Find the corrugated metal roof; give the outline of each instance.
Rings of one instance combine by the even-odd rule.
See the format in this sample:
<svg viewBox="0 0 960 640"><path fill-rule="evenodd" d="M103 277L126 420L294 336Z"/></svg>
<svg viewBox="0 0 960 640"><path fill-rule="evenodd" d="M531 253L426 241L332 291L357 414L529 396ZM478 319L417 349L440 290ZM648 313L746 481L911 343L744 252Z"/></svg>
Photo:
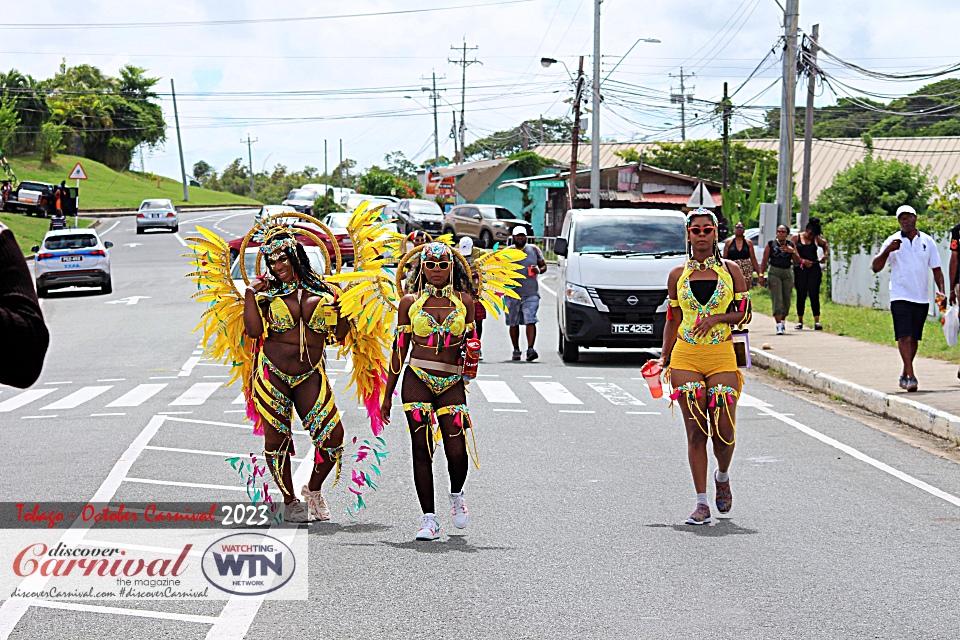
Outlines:
<svg viewBox="0 0 960 640"><path fill-rule="evenodd" d="M943 187L947 180L960 173L960 136L932 137L874 138L874 156L885 159L896 159L923 167L930 166L931 175L938 186ZM811 162L811 198L815 200L818 193L831 184L836 174L865 156L865 146L859 138L813 139ZM613 153L631 148L641 152L657 142L601 143L600 148L601 167L615 166L623 163L622 159ZM570 162L570 144L552 143L538 146L535 150L539 155L562 162ZM801 138L796 140L794 152L794 167L797 184L796 195L800 195L804 142ZM736 140L749 148L778 151L778 140L773 139L757 140ZM578 152L578 162L588 166L592 158L590 145L580 145Z"/></svg>
<svg viewBox="0 0 960 640"><path fill-rule="evenodd" d="M469 171L458 180L454 188L467 202L473 202L483 194L502 174L509 167L515 163L515 161L500 161L498 165L477 169L472 169Z"/></svg>

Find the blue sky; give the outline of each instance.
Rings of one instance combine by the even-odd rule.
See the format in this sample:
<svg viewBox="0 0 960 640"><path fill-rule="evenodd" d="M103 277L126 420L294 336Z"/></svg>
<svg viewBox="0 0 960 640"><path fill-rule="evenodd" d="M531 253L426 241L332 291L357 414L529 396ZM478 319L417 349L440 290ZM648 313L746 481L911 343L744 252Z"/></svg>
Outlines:
<svg viewBox="0 0 960 640"><path fill-rule="evenodd" d="M311 21L305 17L483 4L486 0L354 0L350 2L204 2L194 1L44 0L5 7L3 23L61 22L110 23L298 18L288 22L212 26L0 30L0 66L48 78L65 56L69 64L91 63L114 75L126 62L145 67L163 79L158 88L168 94L170 78L175 78L187 166L203 158L218 169L247 151L240 142L248 133L259 141L253 147L255 168L323 166L323 139L329 140L330 166L336 165L338 140L343 139L346 155L365 167L381 161L385 153L399 149L420 162L432 156L433 117L422 89L432 70L444 78L440 118L441 153L452 156L451 112L460 102L460 68L447 62L464 38L482 63L467 69L467 142L530 118L568 115L569 82L562 67L541 68L540 56L557 57L574 70L578 55L587 55L587 71L592 70L592 0L532 0L511 4L401 15ZM724 79L737 88L777 41L782 14L775 0L607 0L603 3L602 56L604 75L639 37L659 38L660 44L639 43L613 74L601 125L604 139L678 139L679 111L661 100L678 81L668 75L693 71L696 98L718 99ZM805 31L819 21L823 46L868 68L902 72L945 65L960 59L954 27L960 20L960 3L934 0L800 0L800 27ZM779 103L779 63L773 57L741 90L736 99L767 106ZM170 99L161 100L171 126L166 145L145 155L146 169L174 177L179 171ZM901 94L917 88L917 84L871 82L834 69L856 87ZM716 127L710 122L688 130L688 137L717 137ZM327 92L322 95L262 95L290 91ZM833 103L829 91L817 103ZM699 116L703 107L690 107Z"/></svg>

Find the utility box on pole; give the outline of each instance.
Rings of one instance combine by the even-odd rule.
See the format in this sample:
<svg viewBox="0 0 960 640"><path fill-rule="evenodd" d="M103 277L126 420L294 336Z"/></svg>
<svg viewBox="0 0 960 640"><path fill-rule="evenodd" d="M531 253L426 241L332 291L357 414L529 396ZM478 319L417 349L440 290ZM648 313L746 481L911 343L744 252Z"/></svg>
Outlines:
<svg viewBox="0 0 960 640"><path fill-rule="evenodd" d="M761 258L768 242L776 237L776 229L779 225L778 218L779 205L775 203L761 203L759 213L759 222L760 234L756 251Z"/></svg>

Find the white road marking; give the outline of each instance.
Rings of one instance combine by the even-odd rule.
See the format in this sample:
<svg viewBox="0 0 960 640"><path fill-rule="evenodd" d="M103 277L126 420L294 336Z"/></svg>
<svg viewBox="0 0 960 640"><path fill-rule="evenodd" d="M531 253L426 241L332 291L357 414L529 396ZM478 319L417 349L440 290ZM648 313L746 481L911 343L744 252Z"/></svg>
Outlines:
<svg viewBox="0 0 960 640"><path fill-rule="evenodd" d="M236 405L241 405L245 404L246 400L244 394L241 392L232 402L231 404Z"/></svg>
<svg viewBox="0 0 960 640"><path fill-rule="evenodd" d="M206 379L226 379L231 377L228 375L204 375L203 377Z"/></svg>
<svg viewBox="0 0 960 640"><path fill-rule="evenodd" d="M548 375L525 375L522 377L527 378L551 378L554 376Z"/></svg>
<svg viewBox="0 0 960 640"><path fill-rule="evenodd" d="M516 409L500 408L496 408L492 410L498 412L528 412L528 410L524 409Z"/></svg>
<svg viewBox="0 0 960 640"><path fill-rule="evenodd" d="M556 292L551 289L541 282L539 285L542 288L552 295L556 297Z"/></svg>
<svg viewBox="0 0 960 640"><path fill-rule="evenodd" d="M221 387L220 383L196 383L171 403L170 406L193 406L202 405L215 391Z"/></svg>
<svg viewBox="0 0 960 640"><path fill-rule="evenodd" d="M559 410L559 413L580 414L593 414L597 412L590 410Z"/></svg>
<svg viewBox="0 0 960 640"><path fill-rule="evenodd" d="M226 410L222 412L226 414L235 413L246 413L246 409L240 409L236 410Z"/></svg>
<svg viewBox="0 0 960 640"><path fill-rule="evenodd" d="M118 412L114 413L96 413L90 414L90 417L97 417L118 416L124 416L127 414L122 412L121 412Z"/></svg>
<svg viewBox="0 0 960 640"><path fill-rule="evenodd" d="M49 393L53 393L57 389L27 389L27 390L14 396L8 400L0 401L0 413L5 413L29 404L35 400L38 400Z"/></svg>
<svg viewBox="0 0 960 640"><path fill-rule="evenodd" d="M135 305L142 299L149 299L151 296L130 296L118 299L104 302L107 304L115 305L119 304L123 304L128 306Z"/></svg>
<svg viewBox="0 0 960 640"><path fill-rule="evenodd" d="M483 377L499 377L499 374L478 374L476 377L478 378Z"/></svg>
<svg viewBox="0 0 960 640"><path fill-rule="evenodd" d="M166 387L168 383L161 383L157 384L141 384L105 406L108 408L119 407L136 407L152 397Z"/></svg>
<svg viewBox="0 0 960 640"><path fill-rule="evenodd" d="M176 379L180 376L155 376L153 377L148 378L152 380L169 379Z"/></svg>
<svg viewBox="0 0 960 640"><path fill-rule="evenodd" d="M182 245L185 247L189 247L189 246L185 240L178 234L180 233L174 233L173 235L180 243Z"/></svg>
<svg viewBox="0 0 960 640"><path fill-rule="evenodd" d="M771 407L772 405L763 401L756 397L746 393L741 393L737 405L743 407Z"/></svg>
<svg viewBox="0 0 960 640"><path fill-rule="evenodd" d="M55 418L59 416L55 415L48 415L26 416L21 416L21 419L44 419Z"/></svg>
<svg viewBox="0 0 960 640"><path fill-rule="evenodd" d="M105 235L117 227L121 222L122 221L118 220L109 228L104 231L99 233L100 237L101 236Z"/></svg>
<svg viewBox="0 0 960 640"><path fill-rule="evenodd" d="M248 454L203 450L197 450L185 448L179 448L148 445L144 447L147 450L172 452L192 454L225 457L243 457Z"/></svg>
<svg viewBox="0 0 960 640"><path fill-rule="evenodd" d="M534 389L551 404L579 405L584 403L577 398L559 382L549 381L543 382L530 382Z"/></svg>
<svg viewBox="0 0 960 640"><path fill-rule="evenodd" d="M608 400L611 404L618 405L645 406L645 403L636 398L615 384L609 383L586 383Z"/></svg>
<svg viewBox="0 0 960 640"><path fill-rule="evenodd" d="M97 382L114 382L125 381L125 378L112 378L108 379L98 379Z"/></svg>
<svg viewBox="0 0 960 640"><path fill-rule="evenodd" d="M212 489L230 491L237 491L246 492L246 486L233 486L173 481L169 480L162 480L126 477L123 481L132 483L173 486L193 488Z"/></svg>
<svg viewBox="0 0 960 640"><path fill-rule="evenodd" d="M184 364L178 374L178 377L183 377L191 375L194 368L201 360L201 356L191 356Z"/></svg>
<svg viewBox="0 0 960 640"><path fill-rule="evenodd" d="M491 403L520 403L520 399L515 394L509 387L506 382L500 381L477 380L476 382L487 401Z"/></svg>
<svg viewBox="0 0 960 640"><path fill-rule="evenodd" d="M123 245L125 246L133 248L138 246L142 246L142 243L127 243Z"/></svg>
<svg viewBox="0 0 960 640"><path fill-rule="evenodd" d="M59 382L48 382L44 383L45 387L47 385L53 386L54 385L64 385L73 384L73 382L71 381L61 381Z"/></svg>
<svg viewBox="0 0 960 640"><path fill-rule="evenodd" d="M194 412L190 411L166 411L164 412L159 412L158 415L184 415L191 414Z"/></svg>
<svg viewBox="0 0 960 640"><path fill-rule="evenodd" d="M84 387L51 404L41 407L41 410L55 410L75 408L80 405L104 393L113 387L111 385L103 386L90 386Z"/></svg>
<svg viewBox="0 0 960 640"><path fill-rule="evenodd" d="M899 479L951 504L960 507L960 498L946 492L875 459L851 447L825 435L791 418L777 412L767 407L759 407L759 411L777 419L822 442Z"/></svg>
<svg viewBox="0 0 960 640"><path fill-rule="evenodd" d="M578 376L577 379L586 380L602 380L606 379L604 377L584 376Z"/></svg>
<svg viewBox="0 0 960 640"><path fill-rule="evenodd" d="M633 412L629 411L625 413L628 415L662 415L662 412L652 411L645 411Z"/></svg>

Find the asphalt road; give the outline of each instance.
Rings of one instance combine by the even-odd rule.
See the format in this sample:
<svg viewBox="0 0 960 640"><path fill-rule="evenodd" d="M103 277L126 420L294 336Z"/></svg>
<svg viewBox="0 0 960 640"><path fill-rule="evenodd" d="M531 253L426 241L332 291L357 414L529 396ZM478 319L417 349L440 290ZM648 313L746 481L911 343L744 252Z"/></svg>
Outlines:
<svg viewBox="0 0 960 640"><path fill-rule="evenodd" d="M343 485L326 490L334 520L309 526L309 601L256 604L111 602L71 610L0 605L0 636L16 638L291 637L662 638L716 634L737 638L956 638L960 526L960 466L851 417L783 391L751 372L738 418L739 436L731 476L736 501L732 517L701 528L681 524L695 505L679 414L673 418L665 400L652 400L637 373L649 354L588 350L577 365L564 365L556 353L555 284L550 273L543 278L538 361L513 363L503 322L488 320L484 335L484 361L469 397L482 466L471 470L465 487L471 522L463 532L452 527L445 504L446 469L441 460L435 465L442 538L434 543L413 541L420 513L413 487L407 434L398 408L386 435L390 451L378 490L355 523L344 511L351 498ZM42 378L30 391L0 389L0 418L6 438L1 455L4 501L86 501L112 480L117 463L150 426L159 425L116 488L117 500L235 501L236 493L211 487L237 485L236 475L221 459L203 452L256 451L262 444L242 424L239 388L220 388L228 369L201 359L194 327L203 308L192 300L183 244L171 233L135 235L132 217L101 225L101 233L112 242L113 294L56 293L42 303L53 338ZM199 223L231 237L247 231L250 212L182 213L181 237ZM339 384L335 389L349 435L369 434L366 419Z"/></svg>

